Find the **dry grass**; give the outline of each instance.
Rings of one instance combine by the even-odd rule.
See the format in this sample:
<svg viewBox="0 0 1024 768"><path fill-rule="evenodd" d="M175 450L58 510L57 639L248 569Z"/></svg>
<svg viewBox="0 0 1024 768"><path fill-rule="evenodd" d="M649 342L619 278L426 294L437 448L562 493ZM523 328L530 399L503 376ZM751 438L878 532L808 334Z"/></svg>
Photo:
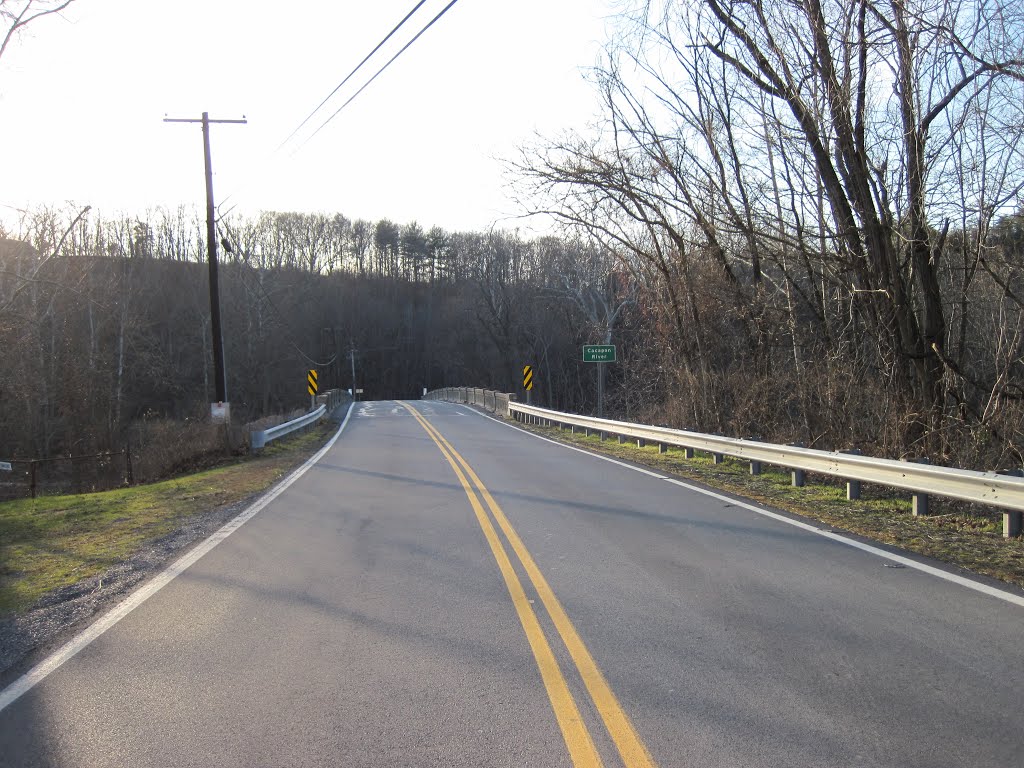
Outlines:
<svg viewBox="0 0 1024 768"><path fill-rule="evenodd" d="M329 423L309 432L271 444L260 456L237 460L225 466L151 484L89 494L41 497L0 503L0 614L23 610L51 591L106 571L145 544L178 528L190 518L226 504L239 502L268 488L320 447L337 426Z"/></svg>
<svg viewBox="0 0 1024 768"><path fill-rule="evenodd" d="M679 477L767 504L779 509L820 521L830 526L923 555L1019 586L1024 588L1024 538L1006 539L1002 537L1002 514L992 509L934 497L930 499L932 515L915 517L911 513L911 500L905 493L863 484L861 501L847 501L845 485L831 478L808 475L806 487L794 488L788 472L764 464L761 476L750 476L748 463L728 458L716 466L709 456L698 454L688 461L679 448L660 455L656 445L639 448L633 443L618 444L614 439L602 442L596 434L589 437L557 429L519 424L524 428L561 441L660 470Z"/></svg>

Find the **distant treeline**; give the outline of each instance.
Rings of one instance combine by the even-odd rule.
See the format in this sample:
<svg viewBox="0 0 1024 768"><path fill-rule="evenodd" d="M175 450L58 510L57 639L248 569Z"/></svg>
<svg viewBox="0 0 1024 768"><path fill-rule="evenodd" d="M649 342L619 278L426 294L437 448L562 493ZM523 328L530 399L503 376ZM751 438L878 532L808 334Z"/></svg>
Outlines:
<svg viewBox="0 0 1024 768"><path fill-rule="evenodd" d="M365 398L417 397L426 388L461 383L516 391L524 363L538 368L536 398L565 408L586 408L595 372L579 361L579 345L601 339L571 293L591 279L586 269L612 271L611 254L594 246L552 238L525 240L511 233L452 233L411 224L352 222L340 215L266 213L252 220L237 218L220 228L221 294L229 399L236 422L288 410L307 402L305 370L317 367L322 388L352 386L352 370ZM73 210L40 210L24 216L19 230L0 242L0 455L13 457L92 452L121 446L127 426L138 419L202 419L214 394L204 221L193 212L157 210L144 216L109 219Z"/></svg>
<svg viewBox="0 0 1024 768"><path fill-rule="evenodd" d="M980 467L1007 466L1021 461L1024 321L1019 297L1024 294L1024 218L1003 217L978 246L976 233L947 232L943 252L962 254L967 239L984 250L985 265L966 288L954 265L942 280L942 299L951 309L943 399L937 408L885 371L914 361L886 357L888 343L862 315L867 299L830 293L810 258L789 266L768 254L752 274L742 241L720 251L698 246L681 253L670 239L650 242L648 251L571 238L526 239L509 232L454 233L407 224L353 222L340 215L266 213L254 219L236 218L220 228L221 286L229 397L236 423L294 409L306 403L305 370L318 368L322 387L352 387L352 375L367 399L415 398L425 389L466 384L522 393L522 365L535 367L534 402L591 414L596 408L596 367L581 361L581 344L615 343L619 360L608 367L607 414L726 434L841 448L857 446L877 455L929 454L934 460ZM194 212L155 210L142 217L106 218L73 210L40 210L27 215L0 245L0 457L42 457L120 448L133 426L151 421L204 419L213 395L204 222Z"/></svg>

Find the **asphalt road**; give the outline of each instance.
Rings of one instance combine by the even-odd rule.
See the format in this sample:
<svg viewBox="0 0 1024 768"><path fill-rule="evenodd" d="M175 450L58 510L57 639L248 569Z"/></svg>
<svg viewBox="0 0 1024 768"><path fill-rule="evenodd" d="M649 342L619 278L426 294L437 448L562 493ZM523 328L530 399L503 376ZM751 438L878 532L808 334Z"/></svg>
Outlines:
<svg viewBox="0 0 1024 768"><path fill-rule="evenodd" d="M1021 766L1024 761L1024 609L864 552L630 468L548 442L454 404L359 403L343 435L317 464L243 526L0 713L0 766L684 766Z"/></svg>

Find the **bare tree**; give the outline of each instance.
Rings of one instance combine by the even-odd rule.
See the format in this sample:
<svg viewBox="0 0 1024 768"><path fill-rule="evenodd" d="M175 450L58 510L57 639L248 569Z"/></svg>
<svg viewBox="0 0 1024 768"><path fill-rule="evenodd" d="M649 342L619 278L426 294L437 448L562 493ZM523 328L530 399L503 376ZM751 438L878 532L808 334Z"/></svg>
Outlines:
<svg viewBox="0 0 1024 768"><path fill-rule="evenodd" d="M525 178L527 192L550 202L536 207L629 253L653 292L663 295L680 339L688 327L717 349L715 356L702 355L704 365L725 373L736 359L751 376L777 376L781 360L774 350L791 349L795 390L804 386L811 366L849 375L890 395L881 400L903 410L904 444L927 441L931 450L953 450L945 425L969 412L980 418L979 397L997 383L970 377L957 361L970 346L971 304L983 287L974 277L984 261L991 223L1015 204L1024 186L1024 12L1010 2L963 3L958 0L688 0L632 3L596 77L608 119L596 136L563 138L528 152L514 167ZM717 342L726 326L714 316L697 312L701 304L732 316L738 343L730 351ZM723 282L714 301L692 289L707 265L715 266ZM805 389L800 396L805 412L816 396Z"/></svg>
<svg viewBox="0 0 1024 768"><path fill-rule="evenodd" d="M0 59L6 51L13 40L28 26L42 17L60 13L70 6L74 0L0 0L0 24L2 24L3 38L0 42Z"/></svg>

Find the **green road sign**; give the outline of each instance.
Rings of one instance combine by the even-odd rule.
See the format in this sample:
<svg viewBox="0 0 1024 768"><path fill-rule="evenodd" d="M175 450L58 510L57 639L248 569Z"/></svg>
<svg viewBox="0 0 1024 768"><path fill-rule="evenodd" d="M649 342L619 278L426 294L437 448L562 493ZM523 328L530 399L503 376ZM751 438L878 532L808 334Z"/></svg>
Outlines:
<svg viewBox="0 0 1024 768"><path fill-rule="evenodd" d="M615 345L583 345L583 362L595 362L599 363L612 362L616 362L616 350Z"/></svg>

